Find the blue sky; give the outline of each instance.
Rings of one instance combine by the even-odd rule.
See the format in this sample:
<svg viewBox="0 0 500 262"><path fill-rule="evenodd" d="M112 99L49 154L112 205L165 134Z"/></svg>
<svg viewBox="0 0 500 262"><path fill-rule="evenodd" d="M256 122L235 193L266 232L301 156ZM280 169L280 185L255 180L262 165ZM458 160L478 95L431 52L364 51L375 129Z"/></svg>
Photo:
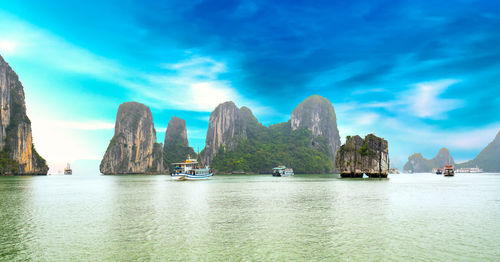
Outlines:
<svg viewBox="0 0 500 262"><path fill-rule="evenodd" d="M38 150L48 160L53 173L67 162L100 160L113 134L114 120L119 103L138 100L152 108L159 143L163 141L164 131L171 116L176 115L187 120L189 141L196 148L203 149L209 114L217 104L228 100L250 107L264 124L286 121L294 107L309 95L318 94L327 97L335 107L341 136L374 133L389 140L391 161L400 168L411 153L422 152L425 157L433 157L442 146L448 147L457 161L472 159L500 130L500 81L500 3L496 1L255 1L105 1L21 1L3 0L0 9L0 53L20 76L26 91L28 114L33 123L34 140Z"/></svg>

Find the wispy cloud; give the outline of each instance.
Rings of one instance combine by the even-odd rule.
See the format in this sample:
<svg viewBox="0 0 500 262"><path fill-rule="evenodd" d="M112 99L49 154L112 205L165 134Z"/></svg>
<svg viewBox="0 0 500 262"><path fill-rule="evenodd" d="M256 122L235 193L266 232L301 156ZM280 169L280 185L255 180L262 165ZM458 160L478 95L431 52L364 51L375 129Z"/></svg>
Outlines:
<svg viewBox="0 0 500 262"><path fill-rule="evenodd" d="M231 100L240 104L254 107L259 113L266 114L274 110L261 106L257 102L246 99L235 89L227 79L221 78L221 74L226 73L228 68L226 63L215 59L209 56L191 53L187 59L160 64L154 71L159 73L146 73L138 68L125 67L118 62L95 54L90 51L67 42L58 36L4 13L0 13L0 49L8 55L28 59L32 62L37 62L46 66L62 71L80 74L110 82L130 90L150 105L160 109L177 109L191 111L211 111L220 103Z"/></svg>
<svg viewBox="0 0 500 262"><path fill-rule="evenodd" d="M403 99L409 106L409 108L413 114L421 118L442 119L446 117L446 112L458 108L462 106L462 102L457 99L449 99L441 98L440 95L450 86L460 81L453 79L446 79L437 81L420 83L414 85L415 88L406 93Z"/></svg>

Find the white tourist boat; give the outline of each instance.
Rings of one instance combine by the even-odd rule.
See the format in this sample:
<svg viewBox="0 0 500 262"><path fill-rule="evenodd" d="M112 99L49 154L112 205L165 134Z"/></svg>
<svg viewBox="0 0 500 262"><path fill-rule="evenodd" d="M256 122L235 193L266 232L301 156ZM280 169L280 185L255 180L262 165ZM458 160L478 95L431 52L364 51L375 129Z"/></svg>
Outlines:
<svg viewBox="0 0 500 262"><path fill-rule="evenodd" d="M176 163L171 163L175 166L174 171L170 174L173 180L205 180L213 176L212 170L207 166L203 167L199 167L199 164L197 160L192 158L188 155L186 160L182 162Z"/></svg>
<svg viewBox="0 0 500 262"><path fill-rule="evenodd" d="M67 165L64 170L64 174L67 175L72 175L72 170L69 163L67 163Z"/></svg>
<svg viewBox="0 0 500 262"><path fill-rule="evenodd" d="M460 168L455 171L457 173L482 173L483 171L483 169L482 169L477 166L476 167L470 168Z"/></svg>
<svg viewBox="0 0 500 262"><path fill-rule="evenodd" d="M273 170L272 175L275 176L285 177L286 176L293 176L294 174L293 169L291 168L287 168L286 166L282 165L278 165L277 167L273 168Z"/></svg>

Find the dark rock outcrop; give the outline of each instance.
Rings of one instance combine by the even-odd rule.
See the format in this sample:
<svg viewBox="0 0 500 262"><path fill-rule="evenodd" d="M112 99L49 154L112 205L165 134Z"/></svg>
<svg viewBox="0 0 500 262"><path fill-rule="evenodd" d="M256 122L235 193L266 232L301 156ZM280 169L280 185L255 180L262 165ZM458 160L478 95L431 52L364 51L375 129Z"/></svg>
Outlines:
<svg viewBox="0 0 500 262"><path fill-rule="evenodd" d="M364 139L357 135L353 137L348 136L346 139L346 143L340 147L336 153L336 167L342 177L361 177L365 174L370 177L388 177L389 165L388 143L387 141L372 134L368 134Z"/></svg>
<svg viewBox="0 0 500 262"><path fill-rule="evenodd" d="M448 149L446 148L441 148L438 153L434 158L430 159L425 159L421 153L415 153L408 158L408 162L404 166L403 170L410 171L414 173L431 172L433 168L441 168L445 165L454 165L455 163Z"/></svg>
<svg viewBox="0 0 500 262"><path fill-rule="evenodd" d="M163 172L162 144L156 143L156 133L153 122L152 114L148 106L135 102L129 102L119 105L115 127L115 134L111 140L106 152L100 165L100 172L104 174L155 174Z"/></svg>
<svg viewBox="0 0 500 262"><path fill-rule="evenodd" d="M173 116L169 122L165 134L164 145L163 149L164 165L165 168L170 166L173 162L179 162L186 159L186 155L189 155L193 158L197 157L194 151L189 145L187 134L186 123L183 119Z"/></svg>
<svg viewBox="0 0 500 262"><path fill-rule="evenodd" d="M493 141L488 144L474 159L467 162L463 163L457 165L458 168L464 168L477 167L481 168L485 172L500 172L500 131L499 131Z"/></svg>
<svg viewBox="0 0 500 262"><path fill-rule="evenodd" d="M317 95L314 95L309 97L299 104L292 112L290 122L292 130L296 130L302 127L305 127L310 130L313 136L312 145L320 145L325 142L321 141L321 139L326 139L326 145L330 153L333 160L335 161L335 154L341 144L339 132L337 126L335 111L331 103L328 99Z"/></svg>
<svg viewBox="0 0 500 262"><path fill-rule="evenodd" d="M0 175L46 175L49 169L44 159L39 155L35 149L32 139L31 123L26 114L25 96L23 87L16 74L0 55L0 154Z"/></svg>
<svg viewBox="0 0 500 262"><path fill-rule="evenodd" d="M246 139L247 137L246 128L249 121L253 121L258 122L249 108L245 107L238 108L233 102L229 101L221 104L217 106L210 116L206 139L206 144L202 154L202 159L203 163L209 165L215 156L221 148L230 151L235 149L241 139Z"/></svg>

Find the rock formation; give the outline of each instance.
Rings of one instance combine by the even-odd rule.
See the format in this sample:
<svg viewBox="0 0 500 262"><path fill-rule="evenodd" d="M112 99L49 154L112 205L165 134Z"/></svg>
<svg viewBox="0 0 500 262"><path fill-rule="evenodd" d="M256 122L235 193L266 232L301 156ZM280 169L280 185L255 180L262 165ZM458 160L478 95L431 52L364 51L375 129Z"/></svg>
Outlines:
<svg viewBox="0 0 500 262"><path fill-rule="evenodd" d="M408 158L408 162L404 166L403 170L410 171L414 173L431 172L433 168L442 168L445 164L450 165L454 165L455 163L448 149L446 148L441 148L438 153L434 158L430 159L425 159L421 153L415 153Z"/></svg>
<svg viewBox="0 0 500 262"><path fill-rule="evenodd" d="M328 99L318 96L311 96L298 105L293 111L290 121L273 125L267 127L259 123L249 108L245 107L238 108L233 102L226 102L220 105L211 113L208 128L205 148L202 152L202 159L205 164L210 164L219 171L230 172L270 172L271 168L280 163L290 165L299 172L306 173L328 173L333 171L335 153L340 144L334 108Z"/></svg>
<svg viewBox="0 0 500 262"><path fill-rule="evenodd" d="M0 175L46 175L49 169L44 159L39 155L35 149L32 139L31 123L26 114L25 97L23 87L16 74L0 55L0 147Z"/></svg>
<svg viewBox="0 0 500 262"><path fill-rule="evenodd" d="M135 102L128 102L120 105L118 110L115 127L115 133L109 144L100 166L100 172L104 174L155 174L163 172L162 144L156 143L156 133L153 122L152 114L148 106Z"/></svg>
<svg viewBox="0 0 500 262"><path fill-rule="evenodd" d="M364 139L357 135L353 137L348 136L346 139L346 143L340 147L336 153L336 167L342 177L361 177L365 174L370 177L388 177L389 165L388 143L387 141L372 134L368 134Z"/></svg>
<svg viewBox="0 0 500 262"><path fill-rule="evenodd" d="M493 141L488 144L474 159L467 162L463 163L457 165L458 168L476 167L482 168L484 172L500 172L500 131L499 131Z"/></svg>
<svg viewBox="0 0 500 262"><path fill-rule="evenodd" d="M292 111L290 123L292 130L296 130L302 127L309 129L312 133L313 137L312 145L319 145L322 143L319 139L326 139L326 145L334 161L335 159L335 154L341 143L339 132L337 127L336 116L334 109L331 103L328 99L317 95L314 95L309 97L302 102Z"/></svg>
<svg viewBox="0 0 500 262"><path fill-rule="evenodd" d="M221 104L217 106L210 116L206 139L206 143L205 148L202 153L202 160L204 164L209 165L222 146L226 150L230 151L237 147L239 140L247 138L246 130L248 122L257 122L250 109L246 107L238 108L233 102L229 101Z"/></svg>
<svg viewBox="0 0 500 262"><path fill-rule="evenodd" d="M174 115L169 122L165 133L165 137L163 151L164 163L164 167L169 167L172 163L177 162L184 160L188 154L193 158L197 157L194 151L189 145L187 134L186 124L185 120L179 118Z"/></svg>

